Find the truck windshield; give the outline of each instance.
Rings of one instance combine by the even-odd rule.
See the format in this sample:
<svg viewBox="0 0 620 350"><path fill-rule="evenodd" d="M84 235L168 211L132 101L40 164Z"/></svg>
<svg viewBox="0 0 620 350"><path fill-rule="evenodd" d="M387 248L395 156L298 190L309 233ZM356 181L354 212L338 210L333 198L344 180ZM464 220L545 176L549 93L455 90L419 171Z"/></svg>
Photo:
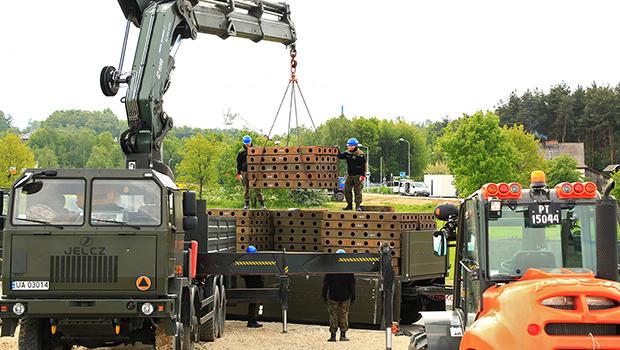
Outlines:
<svg viewBox="0 0 620 350"><path fill-rule="evenodd" d="M586 269L596 272L595 237L595 208L593 204L583 205L576 205L571 208L557 205L556 210L547 216L537 216L533 214L531 205L526 204L510 207L502 204L501 217L488 219L489 271L491 277L521 276L530 268L536 268L544 270L556 270L560 268Z"/></svg>
<svg viewBox="0 0 620 350"><path fill-rule="evenodd" d="M131 225L158 226L161 222L161 191L159 187L153 180L149 179L131 180L127 179L119 180L101 180L93 180L91 215L91 225Z"/></svg>
<svg viewBox="0 0 620 350"><path fill-rule="evenodd" d="M85 188L86 180L78 179L38 179L15 189L15 195L13 199L12 221L13 225L82 225L84 221L83 214L83 209Z"/></svg>

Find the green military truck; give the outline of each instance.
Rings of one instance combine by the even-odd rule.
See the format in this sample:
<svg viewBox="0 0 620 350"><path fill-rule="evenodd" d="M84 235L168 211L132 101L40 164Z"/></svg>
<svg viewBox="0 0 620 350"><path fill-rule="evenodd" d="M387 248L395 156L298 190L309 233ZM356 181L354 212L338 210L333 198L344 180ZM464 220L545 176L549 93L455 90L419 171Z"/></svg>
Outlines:
<svg viewBox="0 0 620 350"><path fill-rule="evenodd" d="M29 170L13 185L4 232L3 296L0 302L0 317L3 322L1 336L12 336L20 322L19 349L65 349L75 345L92 347L139 343L150 344L173 343L175 349L190 349L193 342L201 340L212 341L223 333L225 294L223 276L201 274L197 269L197 242L187 243L186 231L197 230L200 221L207 219L204 210L197 214L195 193L180 190L167 176L152 170L34 170Z"/></svg>

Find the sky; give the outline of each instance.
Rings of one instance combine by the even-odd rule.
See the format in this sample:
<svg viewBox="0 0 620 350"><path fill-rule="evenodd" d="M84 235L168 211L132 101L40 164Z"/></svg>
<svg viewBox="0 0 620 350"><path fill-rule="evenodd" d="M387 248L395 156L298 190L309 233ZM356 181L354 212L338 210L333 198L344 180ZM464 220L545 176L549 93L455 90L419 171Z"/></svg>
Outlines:
<svg viewBox="0 0 620 350"><path fill-rule="evenodd" d="M346 116L402 117L413 122L441 119L493 108L512 91L520 92L537 87L547 90L551 85L564 82L573 87L592 83L617 85L620 80L620 20L620 1L514 0L427 1L397 0L289 0L298 36L298 79L315 122L319 123L339 114L342 105ZM26 5L21 1L7 1L0 12L0 65L2 72L0 87L0 110L12 115L17 127L25 127L29 119L42 120L55 110L70 109L99 110L109 108L124 120L123 89L113 98L103 96L99 87L99 72L104 65L117 66L126 22L117 1L33 0ZM197 40L185 40L178 51L170 89L164 99L164 109L174 120L175 124L207 128L224 127L223 113L230 109L264 132L269 129L289 77L289 56L285 45L265 42L256 43L232 37L225 40L201 33ZM139 29L132 27L125 69L130 67ZM278 119L276 132L286 131L287 110ZM309 125L309 116L300 112L300 124ZM238 119L233 126L243 127L244 122Z"/></svg>

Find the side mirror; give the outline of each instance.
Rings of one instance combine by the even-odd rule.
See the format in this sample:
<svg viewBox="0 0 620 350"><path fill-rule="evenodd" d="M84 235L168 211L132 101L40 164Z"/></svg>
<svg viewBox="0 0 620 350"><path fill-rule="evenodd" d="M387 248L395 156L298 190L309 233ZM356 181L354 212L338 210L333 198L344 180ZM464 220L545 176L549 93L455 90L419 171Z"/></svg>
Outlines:
<svg viewBox="0 0 620 350"><path fill-rule="evenodd" d="M196 193L192 191L185 191L187 192L183 192L183 216L196 216L197 212L197 206Z"/></svg>
<svg viewBox="0 0 620 350"><path fill-rule="evenodd" d="M442 204L437 206L434 210L434 214L436 219L443 221L447 221L452 218L457 218L458 216L458 211L459 213L458 207L452 204Z"/></svg>
<svg viewBox="0 0 620 350"><path fill-rule="evenodd" d="M433 250L435 255L438 256L446 256L447 254L447 241L445 235L442 231L437 231L433 233Z"/></svg>
<svg viewBox="0 0 620 350"><path fill-rule="evenodd" d="M184 217L183 218L183 228L185 232L190 231L196 230L198 226L198 218L195 216L186 216Z"/></svg>

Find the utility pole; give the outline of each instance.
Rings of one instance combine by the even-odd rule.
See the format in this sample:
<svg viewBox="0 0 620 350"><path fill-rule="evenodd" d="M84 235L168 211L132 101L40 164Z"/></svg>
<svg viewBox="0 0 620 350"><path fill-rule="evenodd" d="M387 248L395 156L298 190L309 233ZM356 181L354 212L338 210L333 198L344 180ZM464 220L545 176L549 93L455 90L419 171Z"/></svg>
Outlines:
<svg viewBox="0 0 620 350"><path fill-rule="evenodd" d="M410 146L410 142L401 137L398 141L401 142L406 142L408 146L408 172L407 174L410 179L411 177L411 157Z"/></svg>

